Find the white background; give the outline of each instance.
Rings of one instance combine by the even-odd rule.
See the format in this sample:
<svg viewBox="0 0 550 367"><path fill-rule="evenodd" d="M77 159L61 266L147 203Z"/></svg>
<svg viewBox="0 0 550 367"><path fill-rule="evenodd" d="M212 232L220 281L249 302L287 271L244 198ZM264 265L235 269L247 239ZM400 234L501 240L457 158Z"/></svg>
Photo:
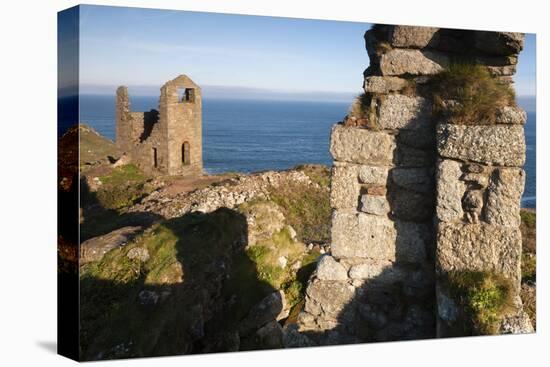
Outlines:
<svg viewBox="0 0 550 367"><path fill-rule="evenodd" d="M2 108L0 120L0 364L4 366L29 365L68 365L74 363L55 354L56 326L56 67L56 12L77 4L73 1L24 1L6 0L1 3L0 42L0 99ZM443 1L395 0L361 1L341 0L328 2L291 0L220 0L164 1L94 1L95 4L136 6L174 9L356 21L479 29L504 30L537 33L537 140L538 270L538 318L536 335L488 337L389 343L267 352L240 353L104 362L120 366L153 364L161 366L189 365L212 366L272 366L341 365L346 364L378 366L402 365L475 366L531 366L549 363L548 316L548 253L543 238L549 238L549 221L544 215L548 202L546 193L547 185L548 129L545 124L548 95L543 93L548 84L548 41L549 37L548 14L544 1L501 1L463 0Z"/></svg>

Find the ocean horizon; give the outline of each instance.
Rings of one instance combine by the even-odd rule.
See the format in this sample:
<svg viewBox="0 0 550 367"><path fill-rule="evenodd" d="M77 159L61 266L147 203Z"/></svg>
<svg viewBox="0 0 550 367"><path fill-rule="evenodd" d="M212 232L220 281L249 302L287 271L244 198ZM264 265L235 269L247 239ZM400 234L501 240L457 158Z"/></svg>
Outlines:
<svg viewBox="0 0 550 367"><path fill-rule="evenodd" d="M329 152L329 139L332 125L342 120L346 114L351 102L329 102L207 98L203 96L203 159L205 172L211 174L227 172L239 172L248 173L269 170L277 170L288 169L300 164L309 163L332 165L332 158ZM115 137L115 96L110 95L81 94L80 99L80 121L89 125L104 137L114 141ZM532 108L534 100L527 98L518 98L518 104L528 111L525 132L527 151L525 169L527 177L522 203L523 207L536 208L536 114ZM130 100L132 111L147 111L158 108L158 96L133 96ZM60 126L60 133L68 127Z"/></svg>

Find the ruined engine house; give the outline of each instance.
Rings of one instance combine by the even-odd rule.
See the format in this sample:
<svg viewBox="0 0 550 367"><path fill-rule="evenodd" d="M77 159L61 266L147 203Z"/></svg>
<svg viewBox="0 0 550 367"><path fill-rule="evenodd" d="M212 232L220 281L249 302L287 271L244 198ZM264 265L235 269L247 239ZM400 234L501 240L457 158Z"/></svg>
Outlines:
<svg viewBox="0 0 550 367"><path fill-rule="evenodd" d="M185 75L179 75L178 77L165 83L160 89L160 96L158 110L153 109L147 112L132 112L127 86L120 86L116 93L116 144L119 148L128 158L129 162L134 163L147 174L158 175L201 175L203 166L202 155L202 115L201 88Z"/></svg>

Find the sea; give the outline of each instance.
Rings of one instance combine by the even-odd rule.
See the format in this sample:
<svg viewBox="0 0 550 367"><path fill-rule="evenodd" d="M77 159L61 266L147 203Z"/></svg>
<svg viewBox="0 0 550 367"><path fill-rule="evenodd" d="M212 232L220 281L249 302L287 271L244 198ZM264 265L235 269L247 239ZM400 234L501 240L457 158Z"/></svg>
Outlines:
<svg viewBox="0 0 550 367"><path fill-rule="evenodd" d="M203 97L203 158L204 168L207 173L238 172L251 172L287 169L303 163L315 163L331 165L332 159L329 153L329 139L331 126L343 118L349 107L349 102L325 102L227 99L211 99ZM107 95L81 95L80 120L111 140L115 140L115 97ZM523 207L536 208L536 113L532 111L527 113L528 117L525 130L527 148L526 171L526 184L522 203ZM130 100L132 111L148 111L158 106L158 97L134 96ZM61 126L60 133L65 128Z"/></svg>

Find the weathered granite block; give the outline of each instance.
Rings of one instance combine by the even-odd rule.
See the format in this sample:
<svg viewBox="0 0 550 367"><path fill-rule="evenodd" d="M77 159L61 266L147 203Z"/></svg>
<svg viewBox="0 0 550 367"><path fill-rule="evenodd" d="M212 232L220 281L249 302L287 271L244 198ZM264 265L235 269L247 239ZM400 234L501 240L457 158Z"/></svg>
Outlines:
<svg viewBox="0 0 550 367"><path fill-rule="evenodd" d="M505 106L497 110L497 113L495 122L502 124L525 124L527 118L527 114L522 108L518 107L509 106Z"/></svg>
<svg viewBox="0 0 550 367"><path fill-rule="evenodd" d="M384 217L360 213L339 211L335 210L332 216L332 255L337 258L348 258L353 257L414 263L424 261L426 257L426 251L431 232L429 225L402 221L393 221Z"/></svg>
<svg viewBox="0 0 550 367"><path fill-rule="evenodd" d="M400 220L396 220L395 223L396 234L395 243L395 258L398 263L423 263L427 258L427 253L430 246L433 241L432 234L431 224L410 222Z"/></svg>
<svg viewBox="0 0 550 367"><path fill-rule="evenodd" d="M440 223L437 235L437 261L438 271L447 272L454 270L495 271L517 281L518 288L521 274L520 268L521 246L521 233L519 228L515 228L483 224L454 224Z"/></svg>
<svg viewBox="0 0 550 367"><path fill-rule="evenodd" d="M393 49L380 56L379 68L382 75L387 76L414 75L434 75L444 70L449 64L448 57L444 54L433 51L405 49Z"/></svg>
<svg viewBox="0 0 550 367"><path fill-rule="evenodd" d="M360 182L365 184L382 185L386 185L388 177L389 167L377 166L360 166L359 169L359 174L358 174Z"/></svg>
<svg viewBox="0 0 550 367"><path fill-rule="evenodd" d="M476 64L480 64L488 66L502 66L517 65L518 59L517 55L508 55L504 56L492 57L479 56L475 56L474 60Z"/></svg>
<svg viewBox="0 0 550 367"><path fill-rule="evenodd" d="M433 217L434 205L434 197L431 191L423 193L409 190L402 189L400 190L395 190L391 193L390 200L390 205L393 215L397 218L409 221L422 222L430 219Z"/></svg>
<svg viewBox="0 0 550 367"><path fill-rule="evenodd" d="M358 174L359 166L351 164L339 163L333 166L332 171L330 197L330 204L332 208L342 209L349 208L357 208L359 202L360 188L358 181Z"/></svg>
<svg viewBox="0 0 550 367"><path fill-rule="evenodd" d="M335 210L332 215L331 238L332 243L331 247L332 255L337 258L356 257L379 259L395 260L395 244L396 232L392 221L384 217L352 212Z"/></svg>
<svg viewBox="0 0 550 367"><path fill-rule="evenodd" d="M447 124L439 124L436 129L437 135L437 146L439 154L444 157L504 166L512 166L521 167L525 162L525 139L523 126L519 125L496 125L474 126Z"/></svg>
<svg viewBox="0 0 550 367"><path fill-rule="evenodd" d="M390 206L388 201L385 196L366 195L362 195L361 200L361 205L360 210L366 213L377 215L387 215L390 211Z"/></svg>
<svg viewBox="0 0 550 367"><path fill-rule="evenodd" d="M397 165L400 167L423 167L432 166L435 162L435 149L420 149L405 145L398 145L397 154Z"/></svg>
<svg viewBox="0 0 550 367"><path fill-rule="evenodd" d="M466 173L462 175L461 180L467 183L471 186L474 186L478 188L484 188L488 186L489 180L487 175L482 173Z"/></svg>
<svg viewBox="0 0 550 367"><path fill-rule="evenodd" d="M349 127L341 125L336 125L332 128L330 152L335 160L346 162L373 165L390 165L393 163L395 151L395 138L387 133Z"/></svg>
<svg viewBox="0 0 550 367"><path fill-rule="evenodd" d="M509 65L505 66L487 66L487 68L490 74L494 77L513 76L516 72L516 65Z"/></svg>
<svg viewBox="0 0 550 367"><path fill-rule="evenodd" d="M396 266L394 262L383 260L365 260L363 263L352 266L349 272L349 277L353 279L362 279L375 280L381 283L393 283L398 281L402 281L406 273L401 267Z"/></svg>
<svg viewBox="0 0 550 367"><path fill-rule="evenodd" d="M414 148L428 150L432 150L432 152L435 152L435 126L431 125L429 129L415 130L400 130L397 135L397 145L405 145Z"/></svg>
<svg viewBox="0 0 550 367"><path fill-rule="evenodd" d="M518 54L523 49L524 39L524 33L503 32L477 31L474 37L474 44L475 48L487 54L498 55L509 55Z"/></svg>
<svg viewBox="0 0 550 367"><path fill-rule="evenodd" d="M353 300L355 288L347 283L345 282L329 281L315 280L307 286L306 295L310 298L322 305L322 310L325 317L334 319L335 320L339 317L342 310Z"/></svg>
<svg viewBox="0 0 550 367"><path fill-rule="evenodd" d="M408 96L400 94L390 94L381 99L379 107L378 117L377 121L378 125L384 129L408 129L412 130L423 129L427 129L432 125L431 120L431 102L420 96Z"/></svg>
<svg viewBox="0 0 550 367"><path fill-rule="evenodd" d="M394 168L391 172L392 180L397 186L419 192L432 192L433 188L433 176L432 169L426 168Z"/></svg>
<svg viewBox="0 0 550 367"><path fill-rule="evenodd" d="M487 190L487 200L484 213L485 219L489 224L499 225L513 227L519 227L521 223L520 212L520 207L521 197L524 189L525 173L523 169L515 168L499 168L494 171Z"/></svg>
<svg viewBox="0 0 550 367"><path fill-rule="evenodd" d="M368 76L364 78L364 83L363 87L365 92L368 93L386 94L390 92L400 91L408 84L407 80L402 78L397 77L385 76L387 77L379 76Z"/></svg>
<svg viewBox="0 0 550 367"><path fill-rule="evenodd" d="M317 267L317 271L316 275L318 279L324 280L328 280L341 281L347 279L347 271L343 265L338 262L331 256L327 255L322 256L318 263Z"/></svg>
<svg viewBox="0 0 550 367"><path fill-rule="evenodd" d="M461 200L466 189L465 183L459 180L462 174L461 168L461 164L455 161L449 160L439 160L436 169L436 216L439 221L448 222L459 220L463 217L464 213L462 207Z"/></svg>
<svg viewBox="0 0 550 367"><path fill-rule="evenodd" d="M390 44L394 47L400 47L423 48L429 46L433 46L437 44L439 39L437 32L438 32L439 28L432 27L410 26L392 26L389 39Z"/></svg>

